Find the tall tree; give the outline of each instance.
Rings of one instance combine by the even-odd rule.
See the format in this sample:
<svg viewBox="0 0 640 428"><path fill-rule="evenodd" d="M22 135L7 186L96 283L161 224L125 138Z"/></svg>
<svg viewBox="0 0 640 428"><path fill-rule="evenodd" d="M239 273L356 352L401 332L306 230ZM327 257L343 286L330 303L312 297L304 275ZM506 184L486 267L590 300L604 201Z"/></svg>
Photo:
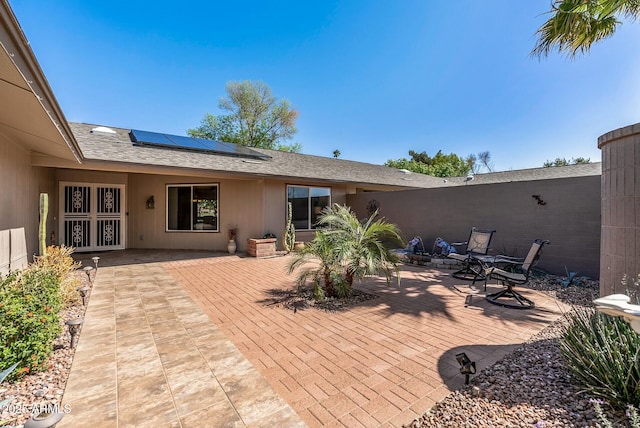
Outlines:
<svg viewBox="0 0 640 428"><path fill-rule="evenodd" d="M187 130L190 136L240 144L245 146L299 152L302 148L300 144L286 145L281 142L291 139L297 131L295 124L298 114L286 99L277 100L273 95L268 85L259 81L254 82L250 81L237 82L231 81L226 84L227 97L223 97L219 101L218 107L228 114L215 116L208 113L203 118L199 127Z"/></svg>
<svg viewBox="0 0 640 428"><path fill-rule="evenodd" d="M572 158L570 161L565 158L557 158L553 161L548 160L544 162L543 167L563 166L581 164L586 164L590 163L590 158L579 157L577 158Z"/></svg>
<svg viewBox="0 0 640 428"><path fill-rule="evenodd" d="M481 167L477 163L479 158L474 155L470 155L466 157L462 157L455 154L444 154L439 150L433 157L424 152L418 152L411 150L409 152L411 159L404 158L387 160L385 166L408 170L414 172L440 177L466 176L471 172L478 172ZM489 152L482 152L478 156L483 158L487 163L486 165L489 169L489 164L490 156Z"/></svg>
<svg viewBox="0 0 640 428"><path fill-rule="evenodd" d="M593 43L609 37L615 32L616 28L621 22L618 18L625 17L635 21L640 17L640 1L636 0L554 0L549 13L551 17L537 30L538 42L530 54L537 57L546 57L550 51L555 49L571 58L588 51Z"/></svg>

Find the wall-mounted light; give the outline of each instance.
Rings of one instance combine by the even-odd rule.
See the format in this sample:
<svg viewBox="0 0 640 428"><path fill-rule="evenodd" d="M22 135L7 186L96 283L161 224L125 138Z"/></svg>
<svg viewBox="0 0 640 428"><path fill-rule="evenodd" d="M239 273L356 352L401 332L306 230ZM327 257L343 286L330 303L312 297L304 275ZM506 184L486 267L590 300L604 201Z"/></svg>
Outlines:
<svg viewBox="0 0 640 428"><path fill-rule="evenodd" d="M472 362L467 355L463 352L454 356L460 365L460 373L465 375L465 385L469 385L469 379L470 375L476 373L476 369L475 362Z"/></svg>
<svg viewBox="0 0 640 428"><path fill-rule="evenodd" d="M149 209L154 209L155 207L155 203L154 196L152 195L148 197L146 201L146 208Z"/></svg>

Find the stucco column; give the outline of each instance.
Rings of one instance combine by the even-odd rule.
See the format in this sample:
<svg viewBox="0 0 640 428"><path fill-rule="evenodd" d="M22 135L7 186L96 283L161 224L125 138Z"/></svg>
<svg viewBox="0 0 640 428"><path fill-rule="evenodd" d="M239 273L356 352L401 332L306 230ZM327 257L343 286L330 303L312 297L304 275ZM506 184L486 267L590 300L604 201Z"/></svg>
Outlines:
<svg viewBox="0 0 640 428"><path fill-rule="evenodd" d="M602 196L600 278L600 294L605 295L615 292L623 292L620 282L624 274L629 276L631 286L640 271L640 123L632 125L609 132L598 138L598 146L602 151L602 173L601 192Z"/></svg>

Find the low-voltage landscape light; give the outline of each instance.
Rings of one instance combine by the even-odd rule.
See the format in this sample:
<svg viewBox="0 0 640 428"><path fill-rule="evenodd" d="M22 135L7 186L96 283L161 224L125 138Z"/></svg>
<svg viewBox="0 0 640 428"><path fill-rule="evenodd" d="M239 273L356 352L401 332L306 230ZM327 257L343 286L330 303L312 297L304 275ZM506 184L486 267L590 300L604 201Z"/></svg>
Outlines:
<svg viewBox="0 0 640 428"><path fill-rule="evenodd" d="M83 270L87 276L88 279L91 284L93 284L93 280L91 274L95 269L95 268L91 266L87 266L83 268Z"/></svg>
<svg viewBox="0 0 640 428"><path fill-rule="evenodd" d="M86 298L91 287L85 286L82 287L78 287L77 290L81 296L82 298L83 306L86 306Z"/></svg>
<svg viewBox="0 0 640 428"><path fill-rule="evenodd" d="M458 362L460 366L460 373L465 375L465 385L469 385L469 379L470 375L476 373L476 367L475 362L471 361L464 351L463 353L456 354L455 358Z"/></svg>
<svg viewBox="0 0 640 428"><path fill-rule="evenodd" d="M56 412L52 413L43 412L39 414L31 416L24 424L24 428L54 428L57 424L63 418L64 414Z"/></svg>
<svg viewBox="0 0 640 428"><path fill-rule="evenodd" d="M68 327L71 338L70 343L70 348L74 348L77 342L77 336L79 332L81 326L83 322L83 318L76 318L66 321L65 323Z"/></svg>
<svg viewBox="0 0 640 428"><path fill-rule="evenodd" d="M92 257L92 259L94 263L96 271L97 271L98 267L98 262L99 264L100 257L96 256Z"/></svg>

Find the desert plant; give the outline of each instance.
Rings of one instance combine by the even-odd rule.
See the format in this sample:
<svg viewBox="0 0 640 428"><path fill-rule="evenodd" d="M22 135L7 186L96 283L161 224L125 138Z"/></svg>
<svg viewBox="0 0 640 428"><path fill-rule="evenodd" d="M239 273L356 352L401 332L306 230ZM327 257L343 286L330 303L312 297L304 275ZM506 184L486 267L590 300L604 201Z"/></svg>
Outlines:
<svg viewBox="0 0 640 428"><path fill-rule="evenodd" d="M318 221L318 225L327 228L327 233L332 234L333 250L343 266L344 278L350 286L357 280L369 275L384 274L388 284L395 273L399 281L398 270L399 259L396 254L390 250L389 244L394 244L405 247L397 225L388 223L383 219L374 220L379 212L373 212L367 220L360 222L354 213L348 207L335 204L331 207L325 207Z"/></svg>
<svg viewBox="0 0 640 428"><path fill-rule="evenodd" d="M321 228L316 231L315 238L298 251L289 266L289 274L300 268L297 280L298 285L302 285L309 279L323 283L327 297L342 297L350 295L353 282L368 275L383 274L389 283L394 273L398 279L398 258L386 245L392 243L403 245L397 226L387 223L382 219L376 220L377 211L362 223L348 207L335 204L331 207L326 207L322 212L317 223Z"/></svg>
<svg viewBox="0 0 640 428"><path fill-rule="evenodd" d="M295 227L292 222L292 204L290 201L288 204L287 221L285 229L283 235L283 247L286 252L289 253L293 250L295 243Z"/></svg>
<svg viewBox="0 0 640 428"><path fill-rule="evenodd" d="M13 365L6 369L1 372L0 373L0 384L9 376L18 365L18 363L14 363ZM10 403L15 398L11 398L0 401L0 411L6 405ZM7 420L0 420L0 426L4 426L8 423L11 422L11 419Z"/></svg>
<svg viewBox="0 0 640 428"><path fill-rule="evenodd" d="M47 238L46 224L48 212L48 193L40 193L39 212L39 253L41 256L46 254L47 247L46 246L46 236Z"/></svg>
<svg viewBox="0 0 640 428"><path fill-rule="evenodd" d="M62 246L49 246L44 256L37 257L32 268L43 269L53 269L60 282L60 292L63 304L66 308L80 303L81 299L77 289L80 285L80 281L74 273L81 265L81 263L74 261L71 255L74 251L73 247Z"/></svg>
<svg viewBox="0 0 640 428"><path fill-rule="evenodd" d="M301 287L310 280L315 284L324 284L324 292L321 294L323 299L325 295L334 296L333 278L335 274L340 268L340 264L336 253L332 250L333 243L329 234L322 230L317 230L314 240L308 243L300 250L296 252L294 257L287 267L289 275L298 269L298 276L296 282L297 286Z"/></svg>
<svg viewBox="0 0 640 428"><path fill-rule="evenodd" d="M623 410L629 403L637 408L640 404L640 336L621 318L615 318L589 308L576 308L567 315L568 322L563 329L560 345L561 352L568 365L569 369L583 390L590 396L605 400L615 407Z"/></svg>
<svg viewBox="0 0 640 428"><path fill-rule="evenodd" d="M18 362L18 370L9 375L9 379L16 379L29 372L35 372L44 369L47 361L53 350L53 342L61 331L59 315L62 306L59 289L59 279L54 270L48 267L44 268L32 267L18 272L14 272L10 274L0 282L0 357L0 370L5 369Z"/></svg>

